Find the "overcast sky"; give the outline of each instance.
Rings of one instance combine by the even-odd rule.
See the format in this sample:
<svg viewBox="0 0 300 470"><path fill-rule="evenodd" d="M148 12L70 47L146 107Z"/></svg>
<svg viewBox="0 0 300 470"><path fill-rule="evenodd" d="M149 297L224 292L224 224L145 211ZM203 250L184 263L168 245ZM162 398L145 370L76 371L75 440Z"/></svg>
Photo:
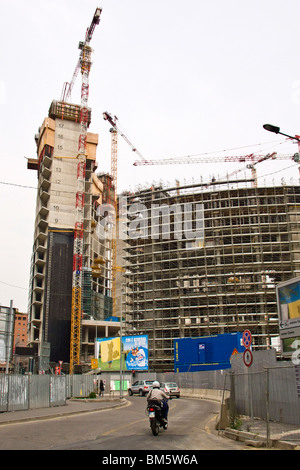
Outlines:
<svg viewBox="0 0 300 470"><path fill-rule="evenodd" d="M83 39L97 6L103 8L100 25L96 27L91 44L94 50L90 81L89 105L92 109L92 123L89 130L99 134L97 157L99 171L110 171L110 125L101 117L104 110L118 116L121 128L145 158L152 159L202 154L219 157L226 155L264 154L275 151L285 155L294 154L299 149L296 145L280 136L266 132L261 126L265 123L277 124L283 132L291 135L300 134L300 97L299 34L300 0L253 0L249 2L237 0L101 0L8 0L0 0L1 9L0 22L1 65L0 92L1 157L0 162L1 234L0 242L0 303L8 306L11 298L20 311L27 311L28 286L33 239L36 194L37 172L27 170L25 157L36 157L35 135L44 118L53 99L60 99L63 83L71 80L79 56L78 43ZM237 164L209 164L136 167L132 164L137 158L126 143L119 136L118 175L118 191L162 181L172 185L177 178L182 183L220 176L242 167ZM260 182L272 173L272 177L298 180L298 168L289 160L262 164L257 167ZM80 103L80 73L72 95L72 102Z"/></svg>

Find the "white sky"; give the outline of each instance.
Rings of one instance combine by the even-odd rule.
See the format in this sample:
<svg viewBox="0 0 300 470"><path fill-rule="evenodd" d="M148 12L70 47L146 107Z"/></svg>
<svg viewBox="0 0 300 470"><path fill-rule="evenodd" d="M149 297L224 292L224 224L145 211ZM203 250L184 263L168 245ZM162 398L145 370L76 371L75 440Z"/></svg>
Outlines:
<svg viewBox="0 0 300 470"><path fill-rule="evenodd" d="M103 7L100 25L96 27L91 44L94 50L90 81L89 104L92 108L92 123L89 130L100 134L97 158L99 171L110 171L110 126L102 117L103 110L118 116L120 125L131 141L146 158L151 159L208 153L235 148L241 148L215 155L243 155L255 152L261 154L276 151L280 154L293 154L298 150L296 145L280 136L266 132L262 127L265 122L280 126L282 132L292 135L300 134L299 110L300 106L299 28L300 0L253 0L249 2L238 0L106 0L25 0L0 0L0 41L1 55L0 100L1 157L0 162L0 208L1 220L0 243L0 303L8 306L11 298L19 311L27 311L27 299L34 224L36 191L2 183L37 186L37 172L27 170L25 157L37 157L34 136L47 113L52 99L60 99L63 82L71 80L78 58L78 42L83 40L96 8ZM225 174L239 168L238 164L209 164L136 167L132 163L137 159L128 145L119 136L118 189L122 190L161 181L172 184L178 178L182 183ZM297 166L290 161L272 162L257 166L259 177L274 172L274 177L298 178ZM80 73L71 100L80 103ZM279 171L293 165L287 172Z"/></svg>

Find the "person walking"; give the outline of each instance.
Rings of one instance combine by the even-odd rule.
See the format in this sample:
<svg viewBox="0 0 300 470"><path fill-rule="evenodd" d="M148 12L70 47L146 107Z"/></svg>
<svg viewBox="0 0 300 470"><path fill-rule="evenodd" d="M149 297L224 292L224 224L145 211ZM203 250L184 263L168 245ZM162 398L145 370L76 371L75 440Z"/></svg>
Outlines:
<svg viewBox="0 0 300 470"><path fill-rule="evenodd" d="M103 396L104 396L104 392L105 388L102 378L100 381L100 397Z"/></svg>

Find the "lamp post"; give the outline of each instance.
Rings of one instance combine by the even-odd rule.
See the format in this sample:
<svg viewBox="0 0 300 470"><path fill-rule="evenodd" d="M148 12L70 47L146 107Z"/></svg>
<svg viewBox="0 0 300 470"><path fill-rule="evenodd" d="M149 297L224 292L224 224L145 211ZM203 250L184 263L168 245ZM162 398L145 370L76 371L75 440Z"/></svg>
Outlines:
<svg viewBox="0 0 300 470"><path fill-rule="evenodd" d="M124 398L123 397L123 392L122 387L123 377L122 358L122 352L123 334L123 330L122 332L123 327L122 322L123 324L122 316L123 312L122 305L122 279L121 282L121 289L120 308L120 399Z"/></svg>
<svg viewBox="0 0 300 470"><path fill-rule="evenodd" d="M9 363L11 358L12 360L13 348L13 322L14 318L13 305L13 300L11 300L10 303L9 312L7 326L7 330L8 331L3 334L6 335L6 367L5 374L9 374Z"/></svg>
<svg viewBox="0 0 300 470"><path fill-rule="evenodd" d="M280 128L276 126L269 124L264 124L263 127L266 130L270 132L271 132L285 136L295 140L300 143L300 139L299 136L291 136L287 134L280 132Z"/></svg>
<svg viewBox="0 0 300 470"><path fill-rule="evenodd" d="M297 136L291 136L287 134L280 132L280 128L276 126L269 124L264 124L263 127L265 130L278 134L280 134L296 141L297 141L298 145L298 153L295 153L293 157L293 160L298 163L299 163L300 157L300 136L296 135ZM299 172L300 174L300 164L298 167Z"/></svg>
<svg viewBox="0 0 300 470"><path fill-rule="evenodd" d="M123 298L123 277L121 277L120 298L120 399L124 398L123 397L123 392L122 388L123 382L122 352L123 334L123 318L122 320L123 310L122 306ZM121 266L116 266L115 269L115 276L117 271L121 272L121 273L125 272L125 269Z"/></svg>

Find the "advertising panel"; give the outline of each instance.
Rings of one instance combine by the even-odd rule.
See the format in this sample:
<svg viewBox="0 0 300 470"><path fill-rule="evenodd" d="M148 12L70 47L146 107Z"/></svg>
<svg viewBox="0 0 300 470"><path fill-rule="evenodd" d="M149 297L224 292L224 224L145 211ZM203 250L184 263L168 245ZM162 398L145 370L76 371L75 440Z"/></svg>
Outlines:
<svg viewBox="0 0 300 470"><path fill-rule="evenodd" d="M148 335L140 335L138 336L123 336L121 341L120 337L102 338L97 338L95 344L95 359L98 359L98 367L103 371L120 371L120 360L122 357L122 371L148 371Z"/></svg>
<svg viewBox="0 0 300 470"><path fill-rule="evenodd" d="M276 286L277 303L279 322L279 331L282 344L282 351L283 355L291 355L294 349L292 346L293 341L299 337L300 337L300 276L284 282L280 283Z"/></svg>
<svg viewBox="0 0 300 470"><path fill-rule="evenodd" d="M14 322L14 315L15 309L9 307L5 307L0 305L0 363L6 363L7 359L10 361L12 360L13 346Z"/></svg>

